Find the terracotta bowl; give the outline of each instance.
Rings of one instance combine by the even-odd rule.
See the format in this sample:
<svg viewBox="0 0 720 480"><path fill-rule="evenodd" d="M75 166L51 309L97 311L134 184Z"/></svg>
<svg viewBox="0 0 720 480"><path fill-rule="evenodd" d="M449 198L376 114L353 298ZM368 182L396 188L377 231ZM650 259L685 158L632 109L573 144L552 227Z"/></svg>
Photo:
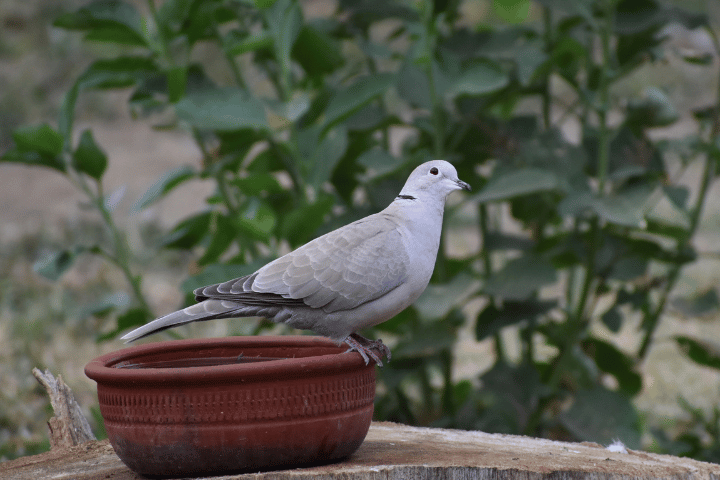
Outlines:
<svg viewBox="0 0 720 480"><path fill-rule="evenodd" d="M169 341L141 345L99 356L85 367L86 375L97 382L100 407L110 442L121 460L134 471L149 476L187 476L264 470L332 462L351 455L365 439L372 418L375 389L375 368L371 362L367 367L357 352L345 353L346 349L325 338L302 336L267 336Z"/></svg>

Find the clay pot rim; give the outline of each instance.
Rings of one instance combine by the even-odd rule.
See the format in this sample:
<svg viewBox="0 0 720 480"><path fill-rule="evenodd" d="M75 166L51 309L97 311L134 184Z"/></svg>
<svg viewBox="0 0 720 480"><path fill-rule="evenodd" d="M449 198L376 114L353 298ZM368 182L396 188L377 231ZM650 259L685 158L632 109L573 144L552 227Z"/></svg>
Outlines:
<svg viewBox="0 0 720 480"><path fill-rule="evenodd" d="M347 346L338 346L335 342L324 337L308 336L234 336L236 337L208 338L164 341L144 344L115 351L99 356L85 366L85 375L103 385L125 385L129 384L162 386L194 384L260 381L284 378L302 378L320 373L326 374L339 373L365 367L365 362L358 352L347 352ZM176 368L148 368L132 369L114 368L113 365L139 357L155 354L228 347L263 348L287 348L315 350L320 349L329 349L327 354L288 358L259 362Z"/></svg>

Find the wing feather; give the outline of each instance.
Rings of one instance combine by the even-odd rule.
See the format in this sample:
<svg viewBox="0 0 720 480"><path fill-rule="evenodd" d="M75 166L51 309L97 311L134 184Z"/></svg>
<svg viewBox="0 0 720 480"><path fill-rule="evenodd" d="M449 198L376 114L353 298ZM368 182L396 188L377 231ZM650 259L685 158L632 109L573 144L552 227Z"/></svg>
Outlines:
<svg viewBox="0 0 720 480"><path fill-rule="evenodd" d="M252 290L261 293L273 293L287 298L300 299L313 308L322 308L327 312L353 308L379 297L398 286L406 277L408 256L396 224L383 215L377 214L324 235L260 269L252 283ZM285 269L280 282L278 274L281 269Z"/></svg>
<svg viewBox="0 0 720 480"><path fill-rule="evenodd" d="M200 288L194 292L198 301L209 299L226 300L250 306L293 306L306 305L313 308L321 308L328 313L340 310L351 309L381 296L400 285L406 278L408 258L400 233L392 220L381 214L376 214L329 233L266 265L251 275Z"/></svg>

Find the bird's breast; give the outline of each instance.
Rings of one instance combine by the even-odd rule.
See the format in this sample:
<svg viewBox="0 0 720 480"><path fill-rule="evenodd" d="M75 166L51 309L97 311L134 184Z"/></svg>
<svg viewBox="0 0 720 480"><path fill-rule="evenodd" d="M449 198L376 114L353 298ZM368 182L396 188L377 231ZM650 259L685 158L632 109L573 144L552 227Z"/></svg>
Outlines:
<svg viewBox="0 0 720 480"><path fill-rule="evenodd" d="M408 272L408 277L416 284L418 288L424 289L432 275L439 247L441 232L442 218L436 219L425 217L409 223L404 230L403 235L403 240L409 259Z"/></svg>

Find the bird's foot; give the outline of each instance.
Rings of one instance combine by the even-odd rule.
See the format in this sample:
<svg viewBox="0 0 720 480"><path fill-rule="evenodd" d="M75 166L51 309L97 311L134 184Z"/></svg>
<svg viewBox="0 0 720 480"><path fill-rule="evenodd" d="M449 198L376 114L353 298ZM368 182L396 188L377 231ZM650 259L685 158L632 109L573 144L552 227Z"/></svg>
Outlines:
<svg viewBox="0 0 720 480"><path fill-rule="evenodd" d="M391 350L383 343L381 339L371 340L356 333L352 333L343 341L350 347L348 351L357 351L362 357L367 365L371 358L379 367L384 366L379 355L374 351L377 350L381 355L386 357L388 362L391 360Z"/></svg>

